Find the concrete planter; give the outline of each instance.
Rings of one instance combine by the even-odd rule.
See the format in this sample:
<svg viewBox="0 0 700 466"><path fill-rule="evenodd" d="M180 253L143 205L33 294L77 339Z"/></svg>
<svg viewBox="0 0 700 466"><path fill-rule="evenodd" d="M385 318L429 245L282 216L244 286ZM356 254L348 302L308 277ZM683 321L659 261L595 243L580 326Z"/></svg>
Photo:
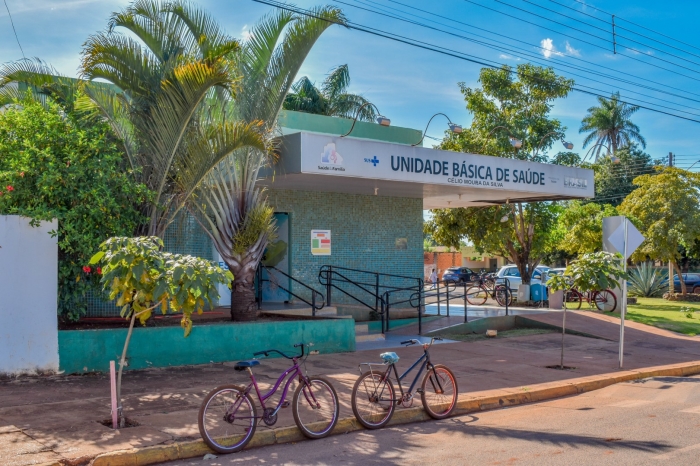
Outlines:
<svg viewBox="0 0 700 466"><path fill-rule="evenodd" d="M302 342L314 342L313 350L322 354L355 351L355 328L353 319L319 319L286 321L196 325L188 338L183 338L183 330L179 327L135 328L130 342L126 370L200 364L251 359L254 352L273 348L292 353L298 352L292 345ZM70 373L103 372L108 370L110 360L119 360L128 329L100 329L96 330L67 330L58 332L59 362L60 370Z"/></svg>
<svg viewBox="0 0 700 466"><path fill-rule="evenodd" d="M517 301L523 303L521 302L526 302L530 300L530 285L521 284L518 286L517 297Z"/></svg>
<svg viewBox="0 0 700 466"><path fill-rule="evenodd" d="M560 310L563 308L564 300L564 290L558 290L550 293L549 298L549 308L552 309Z"/></svg>

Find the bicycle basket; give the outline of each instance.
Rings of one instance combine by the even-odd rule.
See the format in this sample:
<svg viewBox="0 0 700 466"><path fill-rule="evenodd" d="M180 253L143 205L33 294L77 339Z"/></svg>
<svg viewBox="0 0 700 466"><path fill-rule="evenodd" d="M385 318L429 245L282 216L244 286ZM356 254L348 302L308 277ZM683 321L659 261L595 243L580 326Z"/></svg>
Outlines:
<svg viewBox="0 0 700 466"><path fill-rule="evenodd" d="M389 365L390 364L394 364L399 361L399 356L394 352L387 352L380 354L380 356L385 364Z"/></svg>

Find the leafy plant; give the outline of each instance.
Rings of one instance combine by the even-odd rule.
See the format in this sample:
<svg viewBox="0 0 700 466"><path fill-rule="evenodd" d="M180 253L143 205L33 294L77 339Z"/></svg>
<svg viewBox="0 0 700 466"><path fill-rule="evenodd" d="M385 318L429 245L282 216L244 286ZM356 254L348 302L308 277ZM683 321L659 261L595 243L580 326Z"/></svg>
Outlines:
<svg viewBox="0 0 700 466"><path fill-rule="evenodd" d="M619 254L613 254L606 252L596 252L582 255L580 258L572 262L567 268L563 275L571 277L571 284L581 292L598 291L619 287L620 285L619 280L626 279L626 274L622 269L622 256Z"/></svg>
<svg viewBox="0 0 700 466"><path fill-rule="evenodd" d="M377 114L370 102L360 95L347 93L347 89L350 84L350 78L348 66L346 63L331 70L319 89L307 76L300 78L292 87L292 91L286 97L284 103L284 109L316 114L349 118L353 118L360 108L365 105L358 116L358 120L373 121Z"/></svg>
<svg viewBox="0 0 700 466"><path fill-rule="evenodd" d="M108 125L97 121L87 121L78 117L67 108L50 101L43 104L26 96L0 113L0 214L27 216L35 222L58 219L58 229L54 232L58 242L58 315L75 321L86 312L86 291L99 287L99 275L90 269L83 269L100 243L111 236L132 235L144 219L138 208L152 197L145 185L134 181L134 174L124 163L123 156Z"/></svg>
<svg viewBox="0 0 700 466"><path fill-rule="evenodd" d="M643 262L637 267L629 270L628 283L629 281L628 290L631 296L651 297L661 295L667 285L668 275L665 270L654 267L652 263L648 262Z"/></svg>
<svg viewBox="0 0 700 466"><path fill-rule="evenodd" d="M121 426L124 421L122 414L121 391L121 378L128 348L136 317L143 324L159 306L164 315L169 309L174 312L182 312L181 324L186 338L192 330L191 314L195 312L201 313L206 305L211 306L218 297L217 284L222 283L230 284L233 279L231 272L223 270L212 262L195 257L162 252L163 242L159 237L113 237L102 243L99 251L90 259L90 265L101 265L102 271L101 281L105 290L109 292L110 299L117 299L117 306L122 306L121 316L131 320L120 361L117 381L118 413Z"/></svg>
<svg viewBox="0 0 700 466"><path fill-rule="evenodd" d="M686 318L692 319L694 316L694 312L696 312L698 311L694 309L689 307L681 307L679 311L683 314L684 314Z"/></svg>
<svg viewBox="0 0 700 466"><path fill-rule="evenodd" d="M566 290L570 288L572 283L571 278L566 276L563 274L554 274L556 275L551 275L546 283L549 288L553 291Z"/></svg>

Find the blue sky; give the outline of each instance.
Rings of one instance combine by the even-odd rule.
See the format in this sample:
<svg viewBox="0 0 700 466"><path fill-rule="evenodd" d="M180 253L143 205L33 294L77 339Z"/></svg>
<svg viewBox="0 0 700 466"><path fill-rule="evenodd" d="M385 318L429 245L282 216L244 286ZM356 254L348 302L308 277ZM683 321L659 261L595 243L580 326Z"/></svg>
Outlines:
<svg viewBox="0 0 700 466"><path fill-rule="evenodd" d="M608 31L610 16L573 0L445 0L434 2L411 0L342 0L348 4L402 14L417 14L423 18L409 18L460 35L479 34L492 40L520 47L525 51L506 52L489 48L457 37L378 15L336 2L326 2L342 8L351 21L500 63L515 65L529 59L515 54L532 54L538 62L560 67L558 73L575 78L579 85L594 87L606 94L620 89L622 94L649 102L700 115L700 91L695 94L700 78L700 47L694 32L700 11L700 2L660 2L647 0L586 1L617 16L618 32L618 50L630 57L613 54ZM442 111L455 121L468 126L470 119L457 85L460 80L477 87L479 65L341 27L332 27L321 37L299 73L319 82L333 66L348 63L352 78L351 90L362 94L376 104L394 125L423 129L430 116ZM82 43L88 35L105 27L110 13L126 5L128 1L96 0L7 0L26 57L38 57L52 64L63 74L76 77ZM665 157L669 151L680 154L679 163L700 159L696 136L700 124L641 109L634 118L647 140L647 151L655 158ZM200 4L210 11L231 34L243 38L258 19L273 8L247 0L201 0ZM568 127L566 136L580 152L583 138L577 131L587 108L596 103L595 97L573 91L567 98L556 101L552 114ZM0 63L22 58L4 5L0 5ZM580 66L634 82L626 84L598 76L599 83L572 76L572 72L592 77L590 73L563 69L562 63ZM428 131L429 136L440 137L447 123L436 118ZM698 100L694 101L643 88L639 84ZM633 25L629 21L687 43L683 44ZM296 5L308 7L322 3L306 0L297 0ZM636 32L669 44L675 49L634 34ZM495 36L492 31L523 42L517 43ZM666 71L634 60L646 61L670 69ZM410 5L446 18L411 10ZM537 13L542 19L525 12ZM616 72L630 73L624 77Z"/></svg>

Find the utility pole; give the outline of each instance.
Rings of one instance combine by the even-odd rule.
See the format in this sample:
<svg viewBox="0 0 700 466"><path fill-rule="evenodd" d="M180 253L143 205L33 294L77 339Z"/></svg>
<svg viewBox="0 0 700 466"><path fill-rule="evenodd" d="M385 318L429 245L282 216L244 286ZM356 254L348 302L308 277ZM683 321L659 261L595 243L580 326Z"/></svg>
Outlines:
<svg viewBox="0 0 700 466"><path fill-rule="evenodd" d="M612 15L612 31L613 45L613 49L615 55L616 53L616 41L615 22L615 15Z"/></svg>
<svg viewBox="0 0 700 466"><path fill-rule="evenodd" d="M673 281L674 275L673 262L669 259L668 268L669 290L669 294L673 294L675 292L674 279ZM669 152L668 159L668 166L673 168L674 164L674 156L672 152Z"/></svg>

